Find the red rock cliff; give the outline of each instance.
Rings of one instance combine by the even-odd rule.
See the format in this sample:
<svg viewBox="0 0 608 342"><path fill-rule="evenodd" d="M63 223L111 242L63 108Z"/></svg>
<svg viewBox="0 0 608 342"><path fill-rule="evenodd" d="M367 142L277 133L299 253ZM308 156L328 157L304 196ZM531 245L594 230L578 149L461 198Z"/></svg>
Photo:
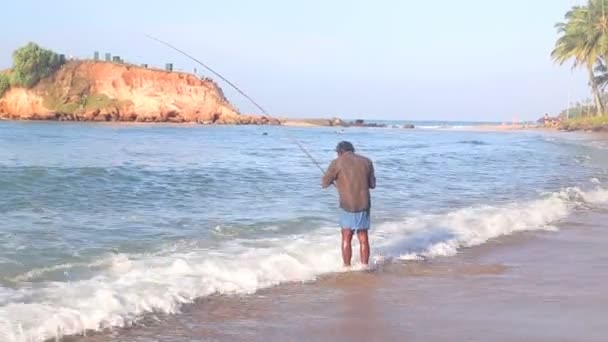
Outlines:
<svg viewBox="0 0 608 342"><path fill-rule="evenodd" d="M0 100L0 118L6 119L47 120L108 121L164 122L191 122L225 124L254 124L277 123L278 121L262 116L248 116L242 115L228 103L219 87L212 81L200 79L193 75L175 72L169 72L107 62L79 61L70 61L50 76L42 80L33 89L10 88Z"/></svg>

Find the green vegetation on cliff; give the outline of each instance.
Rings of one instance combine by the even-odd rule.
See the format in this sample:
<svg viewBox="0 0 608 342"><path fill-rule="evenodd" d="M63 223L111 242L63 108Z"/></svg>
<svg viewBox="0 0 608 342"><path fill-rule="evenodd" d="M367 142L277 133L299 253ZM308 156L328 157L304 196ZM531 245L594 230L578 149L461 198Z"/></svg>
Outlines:
<svg viewBox="0 0 608 342"><path fill-rule="evenodd" d="M20 86L30 88L34 86L43 78L50 75L61 66L64 62L59 55L52 51L43 48L31 42L26 45L18 49L13 52L13 66L11 76L11 84L15 86Z"/></svg>
<svg viewBox="0 0 608 342"><path fill-rule="evenodd" d="M2 97L6 91L10 88L10 80L9 76L3 73L0 73L0 97Z"/></svg>
<svg viewBox="0 0 608 342"><path fill-rule="evenodd" d="M59 55L52 51L41 47L35 43L31 42L26 45L18 49L13 52L13 65L10 74L0 72L0 97L2 97L8 89L12 86L31 88L37 84L42 79L50 75L60 67L64 62Z"/></svg>
<svg viewBox="0 0 608 342"><path fill-rule="evenodd" d="M64 94L59 93L58 88L50 88L44 98L44 103L46 107L58 113L73 114L95 111L109 111L121 107L131 101L122 101L115 99L113 99L104 94L81 94L75 98L77 100L67 100L69 97Z"/></svg>

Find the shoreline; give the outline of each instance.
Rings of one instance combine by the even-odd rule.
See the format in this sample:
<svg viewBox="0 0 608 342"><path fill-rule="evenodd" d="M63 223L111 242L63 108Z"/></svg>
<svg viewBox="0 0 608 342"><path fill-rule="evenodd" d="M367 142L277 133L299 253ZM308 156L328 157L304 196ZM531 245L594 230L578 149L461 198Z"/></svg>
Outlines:
<svg viewBox="0 0 608 342"><path fill-rule="evenodd" d="M465 249L456 256L388 264L373 272L353 272L325 275L313 282L289 283L262 290L250 295L232 296L218 295L200 299L183 307L179 314L145 318L140 325L104 333L92 332L88 337L74 336L65 339L71 342L104 342L151 341L184 342L194 340L235 341L280 341L287 334L294 341L322 340L343 341L454 341L477 340L508 341L532 340L537 341L603 341L608 323L608 304L605 285L608 279L604 273L592 271L603 264L604 246L608 241L608 233L602 227L602 223L608 216L608 212L592 212L568 218L557 232L524 232L498 238L480 246Z"/></svg>
<svg viewBox="0 0 608 342"><path fill-rule="evenodd" d="M423 130L446 131L453 130L487 132L519 132L532 131L539 132L602 133L608 133L608 127L584 127L573 129L565 129L559 126L551 126L519 124L499 124L491 125L483 123L463 126L436 127L432 128L420 127L416 127L410 124L396 126L371 124L356 125L342 121L336 124L332 121L337 119L310 119L288 118L275 118L265 123L240 123L236 124L186 121L182 122L166 121L152 121L148 122L130 121L61 120L43 119L13 119L0 117L0 122L30 122L75 123L87 123L107 125L139 125L143 126L152 125L189 126L277 126L300 128L312 128L331 127L344 129L349 128L387 128L409 130ZM409 121L415 123L415 121Z"/></svg>

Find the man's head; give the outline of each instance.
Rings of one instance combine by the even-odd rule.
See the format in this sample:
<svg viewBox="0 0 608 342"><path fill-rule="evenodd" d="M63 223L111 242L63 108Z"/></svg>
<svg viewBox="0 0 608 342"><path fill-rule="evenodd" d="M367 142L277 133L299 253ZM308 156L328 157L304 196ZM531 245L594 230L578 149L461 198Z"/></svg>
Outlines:
<svg viewBox="0 0 608 342"><path fill-rule="evenodd" d="M351 142L345 141L340 141L336 147L336 152L340 155L347 152L355 152L355 149Z"/></svg>

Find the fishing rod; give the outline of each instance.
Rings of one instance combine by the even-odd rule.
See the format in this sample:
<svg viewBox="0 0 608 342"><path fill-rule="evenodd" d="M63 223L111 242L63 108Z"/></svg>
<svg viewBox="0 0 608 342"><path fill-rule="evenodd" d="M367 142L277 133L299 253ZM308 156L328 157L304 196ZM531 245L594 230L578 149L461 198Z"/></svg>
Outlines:
<svg viewBox="0 0 608 342"><path fill-rule="evenodd" d="M164 45L180 53L194 61L221 79L237 91L247 99L254 105L264 114L267 116L270 116L266 110L254 100L243 91L234 84L217 72L199 60L182 50L160 39L150 35L145 35L146 37ZM287 132L288 137L296 144L299 148L319 169L323 174L325 171L319 163L304 147L296 138L292 136Z"/></svg>

